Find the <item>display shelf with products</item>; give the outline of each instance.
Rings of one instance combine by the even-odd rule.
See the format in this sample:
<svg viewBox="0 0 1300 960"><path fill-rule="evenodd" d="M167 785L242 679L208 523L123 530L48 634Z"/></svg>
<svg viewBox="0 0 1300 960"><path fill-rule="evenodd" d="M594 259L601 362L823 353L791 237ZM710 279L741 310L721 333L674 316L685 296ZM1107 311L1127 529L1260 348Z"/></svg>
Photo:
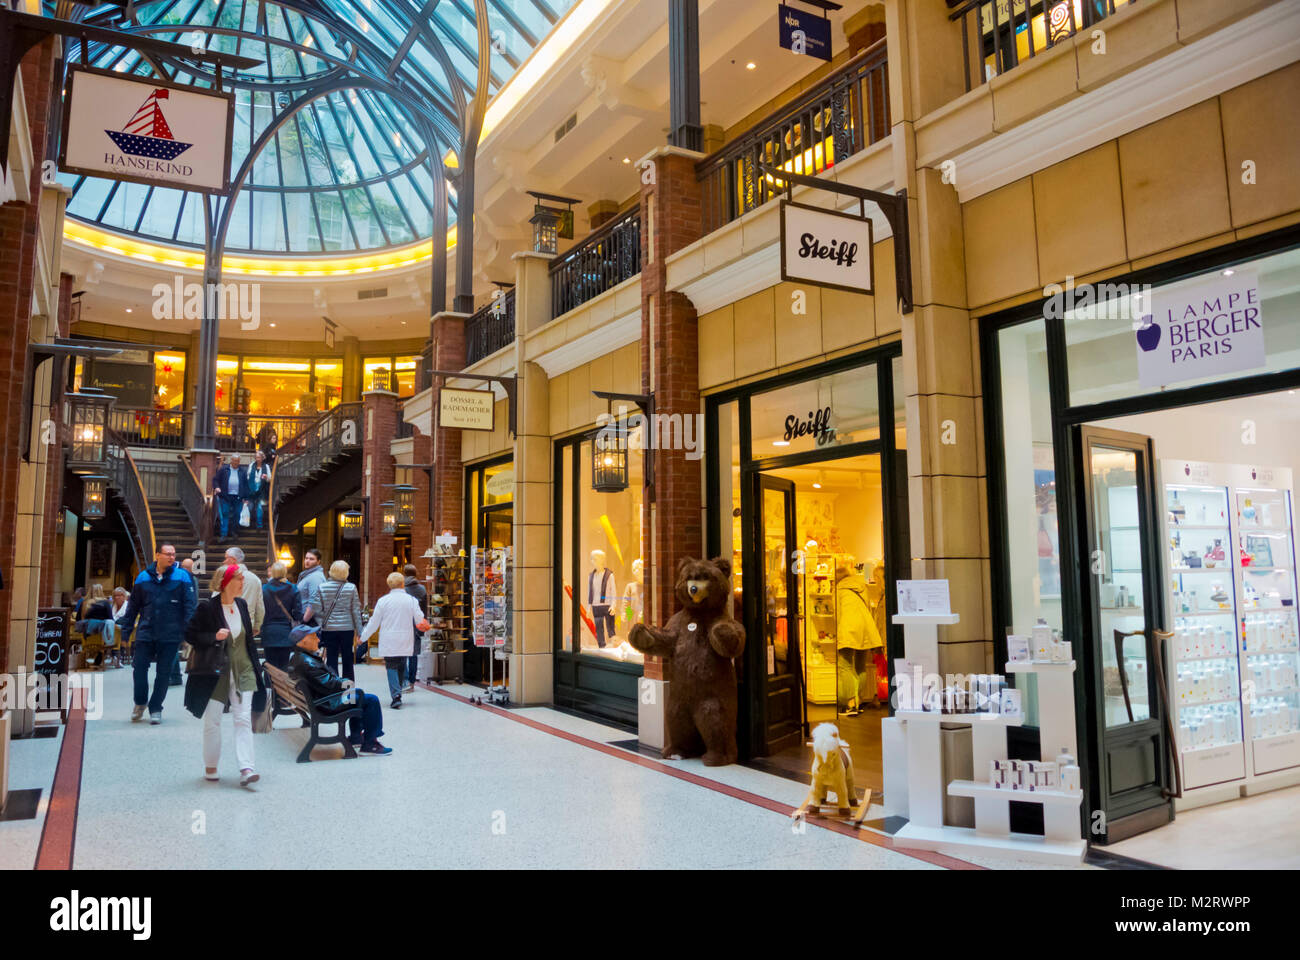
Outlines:
<svg viewBox="0 0 1300 960"><path fill-rule="evenodd" d="M472 601L471 636L475 647L493 649L493 655L489 657L489 683L487 692L489 701L503 703L508 700L508 688L504 683L498 687L494 681L495 661L502 658L501 651L512 635L513 547L485 547L475 546L470 550L469 567Z"/></svg>
<svg viewBox="0 0 1300 960"><path fill-rule="evenodd" d="M1083 799L1080 770L1075 760L1073 661L1041 662L1024 660L1007 662L1007 673L1036 674L1040 695L1039 737L1043 745L1042 760L1008 760L1007 728L1023 724L1018 691L1005 691L1012 696L1000 712L982 712L965 715L913 709L896 711L894 720L904 727L907 770L907 823L894 834L895 846L949 852L960 855L973 849L1051 863L1078 863L1087 847L1081 834L1079 809ZM988 774L988 781L958 779L943 784L940 732L942 723L968 723L971 728L972 763L976 776ZM933 638L937 624L955 622L954 616L940 618L894 617L894 623L907 623L908 664L916 663L923 677L925 664L938 658ZM1024 834L1010 831L1010 802L1040 803L1043 808L1044 835ZM975 827L954 826L943 823L942 800L944 795L973 798L975 814ZM1047 745L1054 741L1064 744L1057 753Z"/></svg>
<svg viewBox="0 0 1300 960"><path fill-rule="evenodd" d="M802 572L798 576L802 600L800 621L803 637L803 662L808 702L816 704L835 704L837 700L837 679L836 650L838 615L834 574L841 556L833 554L808 553L803 557Z"/></svg>
<svg viewBox="0 0 1300 960"><path fill-rule="evenodd" d="M1262 775L1300 766L1300 655L1296 649L1300 636L1297 620L1297 592L1291 476L1289 470L1239 467L1235 469L1233 496L1237 537L1237 556L1240 562L1242 675L1245 688L1251 692L1244 716L1253 774Z"/></svg>
<svg viewBox="0 0 1300 960"><path fill-rule="evenodd" d="M1264 786L1259 777L1300 766L1300 692L1297 688L1298 658L1291 479L1290 470L1166 460L1161 465L1172 636L1168 642L1168 684L1175 714L1177 755L1181 764L1184 793L1180 808L1230 797L1223 789L1237 785L1246 793Z"/></svg>
<svg viewBox="0 0 1300 960"><path fill-rule="evenodd" d="M1246 776L1236 636L1236 582L1233 574L1232 537L1227 474L1204 465L1165 462L1162 469L1169 610L1173 618L1172 636L1166 641L1168 682L1175 732L1175 751L1182 768L1183 790L1240 780Z"/></svg>

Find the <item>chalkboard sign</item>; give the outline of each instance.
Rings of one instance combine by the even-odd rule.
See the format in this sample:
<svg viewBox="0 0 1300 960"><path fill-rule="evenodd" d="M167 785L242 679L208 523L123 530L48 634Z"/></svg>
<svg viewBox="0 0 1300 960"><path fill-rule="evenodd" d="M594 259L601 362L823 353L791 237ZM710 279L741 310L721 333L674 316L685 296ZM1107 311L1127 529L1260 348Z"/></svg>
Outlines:
<svg viewBox="0 0 1300 960"><path fill-rule="evenodd" d="M42 608L38 610L34 663L33 668L36 673L47 674L66 674L68 670L67 656L68 652L68 629L67 610L60 608Z"/></svg>

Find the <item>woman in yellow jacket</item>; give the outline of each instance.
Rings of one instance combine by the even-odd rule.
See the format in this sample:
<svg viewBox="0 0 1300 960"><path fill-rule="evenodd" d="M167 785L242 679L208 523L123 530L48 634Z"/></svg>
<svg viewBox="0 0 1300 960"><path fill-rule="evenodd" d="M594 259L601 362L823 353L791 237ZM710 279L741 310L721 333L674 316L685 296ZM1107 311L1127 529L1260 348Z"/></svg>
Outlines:
<svg viewBox="0 0 1300 960"><path fill-rule="evenodd" d="M859 714L862 700L869 699L874 706L877 702L875 670L873 655L883 644L868 595L868 584L862 575L844 566L836 569L837 588L837 698L840 711L849 716Z"/></svg>

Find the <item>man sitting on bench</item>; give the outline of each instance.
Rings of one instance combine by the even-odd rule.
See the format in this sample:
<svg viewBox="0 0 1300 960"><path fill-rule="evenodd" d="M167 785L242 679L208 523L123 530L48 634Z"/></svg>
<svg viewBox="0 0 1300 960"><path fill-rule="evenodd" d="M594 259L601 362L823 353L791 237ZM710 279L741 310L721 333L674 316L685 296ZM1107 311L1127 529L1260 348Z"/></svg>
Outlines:
<svg viewBox="0 0 1300 960"><path fill-rule="evenodd" d="M351 744L360 747L360 754L367 756L389 756L393 751L380 743L378 737L383 735L381 706L377 697L354 688L354 681L341 678L332 672L317 654L319 643L318 634L312 633L300 640L289 659L289 672L292 678L305 682L316 709L325 715L343 712L358 704L363 708L360 721L354 717L349 720Z"/></svg>

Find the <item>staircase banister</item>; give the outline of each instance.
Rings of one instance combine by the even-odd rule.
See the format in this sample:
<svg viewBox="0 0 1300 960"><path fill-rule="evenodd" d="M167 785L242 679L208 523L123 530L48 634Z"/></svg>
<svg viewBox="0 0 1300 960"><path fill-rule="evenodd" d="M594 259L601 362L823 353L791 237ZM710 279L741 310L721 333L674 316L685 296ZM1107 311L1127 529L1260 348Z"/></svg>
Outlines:
<svg viewBox="0 0 1300 960"><path fill-rule="evenodd" d="M141 547L142 559L147 563L147 558L152 557L156 548L156 541L152 516L144 486L134 460L124 440L115 430L108 428L106 432L107 439L118 447L121 456L130 471L130 476L134 483L134 489L121 491L131 507L137 529L137 536L142 540ZM143 527L139 516L134 516L136 512L135 498L143 510ZM127 493L132 493L135 497L127 497Z"/></svg>

